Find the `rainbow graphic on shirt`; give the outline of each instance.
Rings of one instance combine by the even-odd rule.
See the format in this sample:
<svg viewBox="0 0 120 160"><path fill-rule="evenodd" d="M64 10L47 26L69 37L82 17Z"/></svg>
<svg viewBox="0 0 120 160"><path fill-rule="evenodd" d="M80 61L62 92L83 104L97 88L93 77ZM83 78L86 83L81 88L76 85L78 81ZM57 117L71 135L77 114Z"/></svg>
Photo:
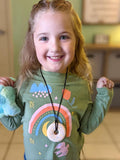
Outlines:
<svg viewBox="0 0 120 160"><path fill-rule="evenodd" d="M53 122L50 122L49 119L50 117L54 117L53 110L51 104L51 103L47 104L46 104L37 109L35 112L32 116L29 122L29 128L28 130L29 134L32 134L34 131L36 136L39 134L39 130L42 128L43 133L46 137L47 136L46 129L47 131L47 127ZM66 131L66 137L70 137L72 128L72 119L70 111L65 107L62 105L61 105L59 117L58 118L59 122L63 124L65 121ZM53 103L55 111L58 111L59 105L60 104L54 103Z"/></svg>

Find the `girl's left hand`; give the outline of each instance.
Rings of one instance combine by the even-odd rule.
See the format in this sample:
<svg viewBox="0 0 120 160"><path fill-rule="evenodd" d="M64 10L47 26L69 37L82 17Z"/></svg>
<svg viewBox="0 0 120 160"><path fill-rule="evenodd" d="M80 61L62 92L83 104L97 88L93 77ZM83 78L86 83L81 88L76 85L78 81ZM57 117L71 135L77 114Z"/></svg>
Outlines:
<svg viewBox="0 0 120 160"><path fill-rule="evenodd" d="M112 89L114 86L114 82L105 77L101 77L97 82L97 88L101 88L105 87L109 89Z"/></svg>

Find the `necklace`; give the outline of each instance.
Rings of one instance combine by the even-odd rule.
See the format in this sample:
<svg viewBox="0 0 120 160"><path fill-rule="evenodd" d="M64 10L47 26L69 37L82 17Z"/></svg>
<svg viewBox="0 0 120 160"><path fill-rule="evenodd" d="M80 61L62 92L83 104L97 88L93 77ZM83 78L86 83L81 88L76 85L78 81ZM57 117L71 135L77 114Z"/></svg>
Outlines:
<svg viewBox="0 0 120 160"><path fill-rule="evenodd" d="M65 75L65 78L64 83L63 90L60 101L57 113L55 112L55 108L54 107L52 98L47 84L45 77L44 77L41 69L40 67L40 72L43 80L47 89L49 97L52 107L54 115L55 121L55 130L53 131L54 130L50 128L52 127L49 128L48 129L49 134L50 132L54 132L53 133L55 137L51 139L51 135L50 138L50 140L57 142L58 139L60 141L62 139L59 137L59 133L60 134L59 132L61 132L63 129L63 131L61 134L65 136L63 132L64 132L64 130L65 130L63 125L59 123L59 120L58 119L61 106L62 102L65 89L66 85L68 70L68 68ZM58 132L58 122L59 124L60 128L59 126L59 130ZM53 129L53 124L50 126L52 126ZM63 136L62 140L64 138ZM60 140L59 139L60 138Z"/></svg>

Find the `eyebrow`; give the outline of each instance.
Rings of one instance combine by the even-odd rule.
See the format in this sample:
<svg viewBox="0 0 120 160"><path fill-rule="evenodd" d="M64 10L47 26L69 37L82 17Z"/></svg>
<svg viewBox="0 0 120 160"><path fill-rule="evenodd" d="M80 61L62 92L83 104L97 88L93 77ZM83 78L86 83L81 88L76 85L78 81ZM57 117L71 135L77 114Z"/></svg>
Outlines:
<svg viewBox="0 0 120 160"><path fill-rule="evenodd" d="M64 31L59 34L67 34L65 33L70 34L71 34L71 32L65 31Z"/></svg>
<svg viewBox="0 0 120 160"><path fill-rule="evenodd" d="M37 37L44 35L42 36L46 35L50 35L49 34L48 32L42 32L44 33L40 33L36 34L36 38ZM72 32L70 31L62 31L64 32L60 32L59 35L64 34L70 34L71 36Z"/></svg>
<svg viewBox="0 0 120 160"><path fill-rule="evenodd" d="M67 34L70 36L72 36L74 34L70 31L65 31L63 32L62 32L58 35Z"/></svg>
<svg viewBox="0 0 120 160"><path fill-rule="evenodd" d="M50 34L46 32L44 33L45 32L36 34L37 38L38 37L42 35L46 35Z"/></svg>

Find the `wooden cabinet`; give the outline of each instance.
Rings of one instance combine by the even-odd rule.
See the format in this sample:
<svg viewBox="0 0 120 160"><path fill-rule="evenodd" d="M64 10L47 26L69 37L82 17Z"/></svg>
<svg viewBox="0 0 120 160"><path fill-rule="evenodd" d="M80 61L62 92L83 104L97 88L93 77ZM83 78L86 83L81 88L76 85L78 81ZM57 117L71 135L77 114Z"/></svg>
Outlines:
<svg viewBox="0 0 120 160"><path fill-rule="evenodd" d="M120 45L116 45L92 44L86 44L85 47L85 51L91 63L93 70L93 76L95 80L95 81L102 76L106 76L107 77L115 82L115 84L119 84L120 82ZM120 85L116 85L116 87L114 89L114 97L113 99L112 106L119 107L120 107Z"/></svg>

